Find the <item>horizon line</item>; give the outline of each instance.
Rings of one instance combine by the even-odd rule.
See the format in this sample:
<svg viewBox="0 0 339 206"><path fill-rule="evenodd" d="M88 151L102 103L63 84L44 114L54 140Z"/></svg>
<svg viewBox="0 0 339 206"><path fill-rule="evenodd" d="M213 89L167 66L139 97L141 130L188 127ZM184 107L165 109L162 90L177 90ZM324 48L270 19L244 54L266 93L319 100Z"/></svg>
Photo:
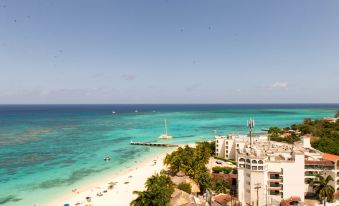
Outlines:
<svg viewBox="0 0 339 206"><path fill-rule="evenodd" d="M4 103L0 103L0 106L11 105L339 105L339 102L335 103L311 103L303 102L301 103Z"/></svg>

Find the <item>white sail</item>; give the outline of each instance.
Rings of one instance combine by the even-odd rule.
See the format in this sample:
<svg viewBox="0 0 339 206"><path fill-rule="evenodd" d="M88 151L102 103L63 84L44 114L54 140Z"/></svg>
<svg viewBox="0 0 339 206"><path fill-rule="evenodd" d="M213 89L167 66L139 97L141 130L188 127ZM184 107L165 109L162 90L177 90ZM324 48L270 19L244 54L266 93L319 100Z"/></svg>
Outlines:
<svg viewBox="0 0 339 206"><path fill-rule="evenodd" d="M158 138L163 139L172 139L173 137L169 135L168 134L167 124L167 120L165 118L164 123L164 134L163 134Z"/></svg>

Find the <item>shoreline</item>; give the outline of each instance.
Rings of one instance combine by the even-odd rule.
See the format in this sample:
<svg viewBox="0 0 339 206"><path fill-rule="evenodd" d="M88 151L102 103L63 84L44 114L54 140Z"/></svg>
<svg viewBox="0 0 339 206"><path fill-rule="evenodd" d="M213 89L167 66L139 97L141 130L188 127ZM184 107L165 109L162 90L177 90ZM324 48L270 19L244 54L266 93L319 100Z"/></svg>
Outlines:
<svg viewBox="0 0 339 206"><path fill-rule="evenodd" d="M138 190L144 190L144 184L148 177L156 173L159 173L161 170L167 168L163 165L163 161L167 153L173 152L176 148L172 148L171 150L167 150L160 153L151 157L149 157L132 167L122 170L117 173L99 180L90 183L80 188L75 188L67 194L52 200L47 203L47 206L63 205L67 203L71 206L76 205L99 205L101 206L118 204L120 206L128 206L131 201L136 197L133 193L133 191ZM91 201L90 202L86 200L86 197L90 197ZM113 187L112 189L108 189L112 183Z"/></svg>

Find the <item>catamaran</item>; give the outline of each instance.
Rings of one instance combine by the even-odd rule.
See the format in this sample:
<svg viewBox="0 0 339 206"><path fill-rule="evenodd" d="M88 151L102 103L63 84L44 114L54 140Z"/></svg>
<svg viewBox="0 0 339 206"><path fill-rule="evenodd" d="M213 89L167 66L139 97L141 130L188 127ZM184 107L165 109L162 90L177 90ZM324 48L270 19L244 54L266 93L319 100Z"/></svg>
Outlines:
<svg viewBox="0 0 339 206"><path fill-rule="evenodd" d="M173 137L169 135L168 136L167 125L167 121L165 118L164 122L164 126L165 134L163 134L160 136L158 137L161 139L172 139Z"/></svg>

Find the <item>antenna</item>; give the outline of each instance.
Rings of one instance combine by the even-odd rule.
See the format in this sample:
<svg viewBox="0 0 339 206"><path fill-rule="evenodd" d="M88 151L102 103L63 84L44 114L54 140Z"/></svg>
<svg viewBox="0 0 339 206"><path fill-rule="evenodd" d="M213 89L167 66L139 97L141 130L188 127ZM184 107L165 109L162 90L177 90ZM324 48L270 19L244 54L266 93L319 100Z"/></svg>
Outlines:
<svg viewBox="0 0 339 206"><path fill-rule="evenodd" d="M261 184L260 183L256 183L254 189L257 190L257 206L259 206L259 189L261 188Z"/></svg>
<svg viewBox="0 0 339 206"><path fill-rule="evenodd" d="M250 141L250 149L252 149L252 129L254 128L255 124L255 120L251 118L247 121L247 126L249 127Z"/></svg>

